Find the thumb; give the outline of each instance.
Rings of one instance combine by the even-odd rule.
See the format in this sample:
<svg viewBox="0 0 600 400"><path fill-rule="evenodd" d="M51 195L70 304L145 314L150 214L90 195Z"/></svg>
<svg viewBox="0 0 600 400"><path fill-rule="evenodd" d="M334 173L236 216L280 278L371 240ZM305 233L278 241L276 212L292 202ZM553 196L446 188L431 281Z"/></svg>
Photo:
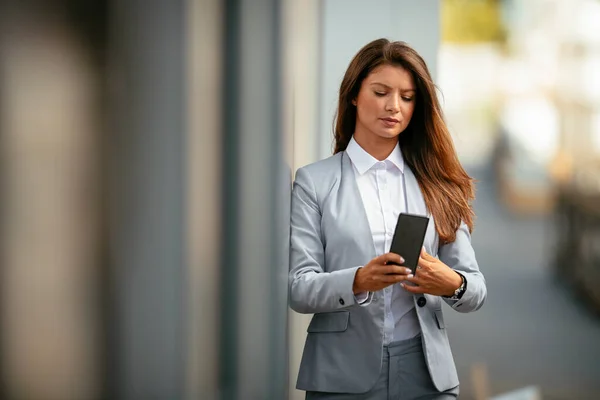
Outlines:
<svg viewBox="0 0 600 400"><path fill-rule="evenodd" d="M421 250L421 257L427 261L431 261L435 258L434 257L427 253L425 246L423 246Z"/></svg>

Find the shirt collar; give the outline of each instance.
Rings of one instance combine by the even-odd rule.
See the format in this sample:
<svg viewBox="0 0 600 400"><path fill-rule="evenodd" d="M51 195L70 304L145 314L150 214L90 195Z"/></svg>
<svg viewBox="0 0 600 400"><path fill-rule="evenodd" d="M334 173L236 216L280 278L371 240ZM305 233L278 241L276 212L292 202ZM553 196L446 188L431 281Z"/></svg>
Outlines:
<svg viewBox="0 0 600 400"><path fill-rule="evenodd" d="M353 136L347 147L346 152L359 173L361 175L373 167L379 161L362 148L355 140ZM398 168L403 174L404 166L404 162L402 154L400 150L399 144L397 144L393 151L384 161L390 162Z"/></svg>

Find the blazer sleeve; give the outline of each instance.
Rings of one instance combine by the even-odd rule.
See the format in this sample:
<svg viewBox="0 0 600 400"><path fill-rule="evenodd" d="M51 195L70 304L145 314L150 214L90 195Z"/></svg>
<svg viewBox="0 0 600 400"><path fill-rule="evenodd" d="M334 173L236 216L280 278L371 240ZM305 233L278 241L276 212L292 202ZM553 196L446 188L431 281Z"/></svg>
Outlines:
<svg viewBox="0 0 600 400"><path fill-rule="evenodd" d="M301 313L315 313L330 312L344 309L357 304L352 288L356 272L359 267L350 268L329 272L325 272L325 256L323 234L321 228L321 212L313 180L306 168L299 168L293 187L291 204L290 265L288 284L290 299L290 307L295 311Z"/></svg>
<svg viewBox="0 0 600 400"><path fill-rule="evenodd" d="M463 221L456 233L456 238L454 242L445 244L439 247L438 258L447 265L463 275L467 283L467 288L460 300L452 300L447 298L443 298L452 308L459 312L466 313L475 311L482 307L487 295L487 291L485 279L479 268L471 242L471 236L467 226Z"/></svg>

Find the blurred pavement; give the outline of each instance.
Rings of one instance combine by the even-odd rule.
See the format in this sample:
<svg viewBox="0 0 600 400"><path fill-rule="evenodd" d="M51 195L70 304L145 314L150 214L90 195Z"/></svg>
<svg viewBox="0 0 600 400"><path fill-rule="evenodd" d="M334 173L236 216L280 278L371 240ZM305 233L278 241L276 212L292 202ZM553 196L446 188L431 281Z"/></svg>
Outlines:
<svg viewBox="0 0 600 400"><path fill-rule="evenodd" d="M461 380L461 400L473 399L473 365L484 362L489 384L488 394L494 395L533 385L540 387L543 400L585 400L600 399L600 318L562 286L550 272L549 264L552 257L551 246L553 229L551 217L513 216L498 203L491 168L479 168L469 171L478 181L475 208L477 216L473 240L480 267L486 276L488 287L488 300L481 310L473 314L445 313L449 328L449 336ZM569 265L564 265L564 273L569 274Z"/></svg>

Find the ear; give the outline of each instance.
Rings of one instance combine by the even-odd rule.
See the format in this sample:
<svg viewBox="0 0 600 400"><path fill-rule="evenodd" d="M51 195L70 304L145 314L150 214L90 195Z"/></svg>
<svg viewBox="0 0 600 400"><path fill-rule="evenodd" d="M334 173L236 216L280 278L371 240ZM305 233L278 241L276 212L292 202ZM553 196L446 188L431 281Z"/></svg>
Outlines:
<svg viewBox="0 0 600 400"><path fill-rule="evenodd" d="M356 106L357 104L357 103L356 99L354 99L351 101L352 105Z"/></svg>

